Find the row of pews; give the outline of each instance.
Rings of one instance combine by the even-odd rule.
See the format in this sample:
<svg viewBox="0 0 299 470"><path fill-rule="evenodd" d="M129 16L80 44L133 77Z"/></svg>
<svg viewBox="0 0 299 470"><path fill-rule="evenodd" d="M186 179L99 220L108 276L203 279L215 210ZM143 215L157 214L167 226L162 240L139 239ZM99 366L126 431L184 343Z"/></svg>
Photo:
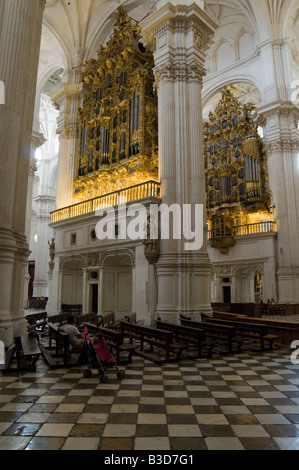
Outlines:
<svg viewBox="0 0 299 470"><path fill-rule="evenodd" d="M123 364L131 363L133 353L159 364L166 362L179 362L183 356L190 358L212 357L213 353L240 353L243 348L253 343L262 351L267 349L271 350L278 336L269 333L266 326L249 321L243 317L239 319L237 315L221 312L214 312L213 318L202 315L202 322L196 322L181 316L179 324L163 321L158 318L153 326L146 326L136 318L136 314L128 315L124 320L116 320L114 313L101 316L90 314L82 315L77 317L77 326L82 332L85 326L91 335L101 332L115 356L118 363ZM58 331L57 325L49 322L49 348L52 348L52 340L56 342L56 354L57 356L61 347L64 353L64 365L69 365L70 356L69 351L68 335Z"/></svg>
<svg viewBox="0 0 299 470"><path fill-rule="evenodd" d="M144 321L138 321L135 313L128 315L121 320L116 319L115 314L97 315L93 313L85 314L80 313L75 316L76 325L81 332L86 325L91 334L101 331L118 362L122 364L132 363L133 353L160 364L164 362L180 361L182 357L195 358L212 357L213 353L239 353L245 348L254 348L261 351L273 349L275 341L285 345L283 333L293 327L292 332L298 335L299 324L279 326L276 320L264 320L260 318L242 315L221 310L222 311L214 311L212 317L202 314L202 322L197 321L181 316L178 323L171 323L157 318L153 326L144 326ZM48 317L44 314L39 314L39 321L46 325L49 338L49 345L37 344L35 340L24 336L16 341L18 368L23 357L31 357L33 368L41 353L49 366L54 368L58 365L55 359L61 355L63 366L73 365L71 359L74 352L70 353L70 347L68 335L59 331L58 326L66 322L70 312L65 312L58 315ZM291 344L289 336L286 344Z"/></svg>

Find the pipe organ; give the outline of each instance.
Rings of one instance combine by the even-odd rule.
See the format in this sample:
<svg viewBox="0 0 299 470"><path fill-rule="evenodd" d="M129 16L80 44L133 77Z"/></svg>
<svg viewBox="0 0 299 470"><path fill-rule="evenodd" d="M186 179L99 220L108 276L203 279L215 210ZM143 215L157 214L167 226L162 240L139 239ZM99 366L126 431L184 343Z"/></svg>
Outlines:
<svg viewBox="0 0 299 470"><path fill-rule="evenodd" d="M97 60L91 59L84 65L83 78L85 86L83 104L79 111L79 121L81 127L77 176L74 182L74 197L79 200L86 200L149 181L158 181L158 132L157 99L153 71L154 62L152 53L144 47L140 40L140 29L137 23L133 23L124 10L119 8L119 17L111 37L107 43L106 47L100 46Z"/></svg>
<svg viewBox="0 0 299 470"><path fill-rule="evenodd" d="M225 87L222 91L222 97L214 112L210 112L209 119L204 128L205 144L206 197L208 224L210 229L212 246L226 252L228 248L234 246L233 228L237 225L243 225L271 219L266 161L262 149L262 142L252 118L251 109L237 100L232 91Z"/></svg>

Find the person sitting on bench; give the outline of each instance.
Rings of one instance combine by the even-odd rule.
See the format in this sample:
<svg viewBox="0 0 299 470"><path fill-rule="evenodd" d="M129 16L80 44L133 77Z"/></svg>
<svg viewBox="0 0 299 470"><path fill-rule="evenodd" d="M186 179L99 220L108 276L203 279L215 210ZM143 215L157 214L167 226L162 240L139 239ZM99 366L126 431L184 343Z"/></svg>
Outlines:
<svg viewBox="0 0 299 470"><path fill-rule="evenodd" d="M84 345L84 339L79 331L75 325L75 320L74 316L70 315L67 319L67 324L66 324L62 326L58 327L58 331L60 331L69 335L69 339L71 347L74 349L82 349Z"/></svg>
<svg viewBox="0 0 299 470"><path fill-rule="evenodd" d="M35 329L36 329L37 324L35 319L34 317L30 317L27 321L28 322L27 329L28 336L31 336L37 339L38 343L39 341L39 336Z"/></svg>

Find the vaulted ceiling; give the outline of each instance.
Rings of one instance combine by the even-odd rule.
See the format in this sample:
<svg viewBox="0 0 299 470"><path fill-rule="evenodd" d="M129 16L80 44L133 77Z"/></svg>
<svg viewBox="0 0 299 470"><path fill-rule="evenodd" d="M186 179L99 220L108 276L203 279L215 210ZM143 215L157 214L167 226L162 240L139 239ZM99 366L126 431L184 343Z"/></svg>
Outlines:
<svg viewBox="0 0 299 470"><path fill-rule="evenodd" d="M46 87L54 85L61 70L70 71L83 64L87 58L96 57L98 48L110 35L116 20L118 6L122 5L133 19L140 21L155 8L156 0L47 0L43 25L38 83L37 96ZM205 0L205 10L220 24L215 36L216 41L225 43L227 31L231 31L231 35L235 37L239 34L246 34L243 41L245 49L244 54L249 53L248 37L254 47L270 38L275 39L289 39L292 48L294 61L299 63L299 7L298 0ZM208 67L211 67L211 57L208 57ZM209 71L213 73L213 66Z"/></svg>

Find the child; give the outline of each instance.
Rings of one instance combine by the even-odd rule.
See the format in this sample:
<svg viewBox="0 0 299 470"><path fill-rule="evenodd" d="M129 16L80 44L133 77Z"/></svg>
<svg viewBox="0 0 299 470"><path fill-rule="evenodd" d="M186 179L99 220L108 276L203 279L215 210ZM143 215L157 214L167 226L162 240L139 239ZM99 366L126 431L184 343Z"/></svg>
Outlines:
<svg viewBox="0 0 299 470"><path fill-rule="evenodd" d="M93 346L100 360L100 361L107 362L113 362L117 359L116 358L112 357L106 341L100 333L99 335L95 336L93 340Z"/></svg>
<svg viewBox="0 0 299 470"><path fill-rule="evenodd" d="M27 331L28 335L34 337L39 341L39 336L35 330L37 325L34 317L30 317L27 321L28 323L27 327Z"/></svg>

